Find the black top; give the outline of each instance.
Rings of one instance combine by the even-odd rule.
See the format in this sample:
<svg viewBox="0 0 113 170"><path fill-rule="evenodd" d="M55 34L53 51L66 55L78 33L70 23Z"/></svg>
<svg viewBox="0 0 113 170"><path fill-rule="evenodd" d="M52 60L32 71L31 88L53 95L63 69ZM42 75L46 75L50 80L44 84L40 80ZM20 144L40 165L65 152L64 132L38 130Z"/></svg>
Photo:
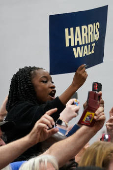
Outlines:
<svg viewBox="0 0 113 170"><path fill-rule="evenodd" d="M5 133L6 135L7 140L6 143L8 143L12 141L16 140L28 134L32 129L37 120L39 120L46 112L47 111L53 108L58 108L58 111L52 114L53 119L56 121L58 118L60 113L65 107L62 103L58 97L53 100L54 101L49 101L44 104L38 105L40 104L34 104L28 101L24 101L19 102L11 109L7 115L6 120L9 121L14 121L14 122L16 125L16 127L12 130ZM14 161L19 161L28 159L32 156L36 156L37 155L42 151L41 144L41 143L36 144L36 145L29 149L25 152L18 158Z"/></svg>

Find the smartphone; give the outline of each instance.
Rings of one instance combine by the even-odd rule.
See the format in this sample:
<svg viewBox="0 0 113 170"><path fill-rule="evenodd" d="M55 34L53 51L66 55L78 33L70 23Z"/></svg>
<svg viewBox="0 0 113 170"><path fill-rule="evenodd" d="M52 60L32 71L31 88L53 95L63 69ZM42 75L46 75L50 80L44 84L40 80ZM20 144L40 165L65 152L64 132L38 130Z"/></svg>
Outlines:
<svg viewBox="0 0 113 170"><path fill-rule="evenodd" d="M111 139L110 135L106 134L102 134L102 136L100 140L103 141L107 141L105 142L110 141L111 141Z"/></svg>
<svg viewBox="0 0 113 170"><path fill-rule="evenodd" d="M78 99L78 93L76 91L71 98L75 98Z"/></svg>
<svg viewBox="0 0 113 170"><path fill-rule="evenodd" d="M85 125L88 126L93 126L95 122L94 115L95 115L95 111L98 109L99 105L98 98L99 100L99 94L97 92L93 91L89 91L88 93L87 106L84 110L82 115L78 123L79 124Z"/></svg>

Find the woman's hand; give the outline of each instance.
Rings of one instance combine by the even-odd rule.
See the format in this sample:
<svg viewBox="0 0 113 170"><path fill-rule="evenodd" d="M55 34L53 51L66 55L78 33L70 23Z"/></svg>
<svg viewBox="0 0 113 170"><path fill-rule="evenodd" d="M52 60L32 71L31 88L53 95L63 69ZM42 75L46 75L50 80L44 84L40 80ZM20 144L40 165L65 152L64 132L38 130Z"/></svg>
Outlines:
<svg viewBox="0 0 113 170"><path fill-rule="evenodd" d="M88 75L85 69L85 64L84 64L80 66L79 67L76 72L73 79L72 86L77 90L83 85L86 80Z"/></svg>
<svg viewBox="0 0 113 170"><path fill-rule="evenodd" d="M54 120L53 119L50 115L51 115L58 110L57 109L57 108L53 109L52 109L46 112L36 123L34 127L28 136L30 141L32 144L33 145L39 143L37 142L41 142L45 140L54 134L58 132L58 129L56 128L52 128L55 124Z"/></svg>
<svg viewBox="0 0 113 170"><path fill-rule="evenodd" d="M67 102L66 107L60 114L60 118L66 122L68 123L69 121L78 115L78 112L80 108L80 106L78 106L74 105L74 101L77 99L74 98L72 99L71 99Z"/></svg>

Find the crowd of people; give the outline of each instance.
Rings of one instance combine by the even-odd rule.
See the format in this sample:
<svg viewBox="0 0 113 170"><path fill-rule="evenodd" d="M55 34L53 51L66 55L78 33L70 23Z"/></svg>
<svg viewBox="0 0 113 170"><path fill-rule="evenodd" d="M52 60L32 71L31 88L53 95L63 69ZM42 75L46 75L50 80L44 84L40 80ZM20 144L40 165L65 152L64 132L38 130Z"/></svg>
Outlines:
<svg viewBox="0 0 113 170"><path fill-rule="evenodd" d="M95 170L93 169L102 170L100 169L112 170L113 160L113 108L111 108L110 112L110 119L106 121L106 119L104 111L104 102L102 98L102 92L97 92L100 96L98 103L98 107L95 111L94 116L95 123L91 126L87 126L76 122L74 126L69 126L69 121L76 117L80 108L79 105L74 104L75 98L71 99L72 95L84 84L88 76L88 75L85 69L85 65L83 63L77 70L70 85L60 96L56 97L55 96L56 91L54 83L51 76L45 69L36 67L26 67L22 68L12 77L8 96L5 99L1 107L0 112L0 158L0 169L9 170L46 170L64 170L68 169L70 170L74 169ZM110 137L110 142L102 141L98 141L93 144L89 147L89 140L103 127L105 122L106 122L107 133ZM84 109L88 106L87 100L84 105Z"/></svg>

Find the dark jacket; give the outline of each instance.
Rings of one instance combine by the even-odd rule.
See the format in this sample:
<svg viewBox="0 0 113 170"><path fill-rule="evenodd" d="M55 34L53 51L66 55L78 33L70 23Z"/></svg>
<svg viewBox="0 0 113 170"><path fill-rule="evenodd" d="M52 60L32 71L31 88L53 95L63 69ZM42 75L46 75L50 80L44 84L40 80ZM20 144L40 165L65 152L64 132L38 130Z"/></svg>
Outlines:
<svg viewBox="0 0 113 170"><path fill-rule="evenodd" d="M13 128L14 129L5 133L6 135L7 140L6 143L8 143L12 141L16 140L28 134L32 129L37 120L39 120L46 112L47 111L53 108L58 108L58 111L54 113L53 114L52 116L55 121L58 119L60 113L65 107L61 102L59 98L58 97L53 100L54 101L49 101L44 104L38 105L40 104L34 104L28 101L24 102L22 101L17 103L8 113L6 119L8 121L14 121L14 122L16 126L17 127ZM42 150L41 145L41 143L39 143L29 149L25 152L18 158L14 161L19 161L29 159L30 157L38 155Z"/></svg>

